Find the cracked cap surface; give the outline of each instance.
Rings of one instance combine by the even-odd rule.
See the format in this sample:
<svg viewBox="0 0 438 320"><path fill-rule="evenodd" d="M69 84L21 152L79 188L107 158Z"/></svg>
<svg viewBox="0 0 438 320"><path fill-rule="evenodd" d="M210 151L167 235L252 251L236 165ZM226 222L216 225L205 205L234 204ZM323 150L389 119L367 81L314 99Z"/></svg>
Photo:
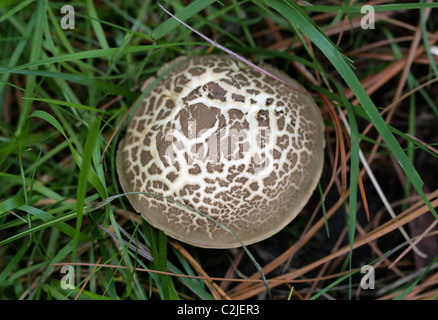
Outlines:
<svg viewBox="0 0 438 320"><path fill-rule="evenodd" d="M117 169L121 185L125 192L143 192L157 195L128 195L131 204L149 223L174 238L196 246L214 248L240 247L240 243L235 236L210 219L186 207L197 209L232 230L245 245L265 239L276 233L294 219L311 197L321 175L324 156L324 126L321 114L313 99L309 95L289 87L249 67L233 57L225 55L206 56L180 59L163 67L158 74L168 71L141 103L129 123L126 135L120 144L117 154ZM283 73L267 65L262 65L264 69L295 86L304 89L297 82Z"/></svg>

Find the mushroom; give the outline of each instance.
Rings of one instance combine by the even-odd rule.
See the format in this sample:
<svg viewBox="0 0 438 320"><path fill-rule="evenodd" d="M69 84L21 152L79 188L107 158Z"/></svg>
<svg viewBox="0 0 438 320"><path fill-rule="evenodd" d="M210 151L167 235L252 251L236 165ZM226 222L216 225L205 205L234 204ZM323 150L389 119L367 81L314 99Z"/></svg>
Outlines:
<svg viewBox="0 0 438 320"><path fill-rule="evenodd" d="M236 58L225 55L211 55L207 56L177 59L164 67L157 73L162 77L140 104L129 123L126 135L120 144L117 154L117 170L121 185L132 205L150 224L176 239L196 246L210 248L231 248L254 243L267 238L278 232L293 220L309 200L319 180L323 165L325 140L323 134L324 126L321 114L314 101L295 80L269 65L262 65L265 70L299 89L294 89L242 63ZM147 81L143 88L151 83L153 79Z"/></svg>

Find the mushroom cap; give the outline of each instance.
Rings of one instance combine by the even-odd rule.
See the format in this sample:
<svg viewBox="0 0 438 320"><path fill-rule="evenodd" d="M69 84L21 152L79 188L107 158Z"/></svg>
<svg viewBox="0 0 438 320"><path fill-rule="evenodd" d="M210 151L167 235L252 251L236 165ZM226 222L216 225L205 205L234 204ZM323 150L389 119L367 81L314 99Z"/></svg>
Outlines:
<svg viewBox="0 0 438 320"><path fill-rule="evenodd" d="M120 144L117 154L117 169L121 185L125 192L143 192L127 195L132 205L150 224L176 239L196 246L210 248L229 248L242 246L236 235L244 245L248 245L265 239L278 232L295 218L310 198L320 178L324 157L324 124L319 110L311 96L303 92L303 87L287 75L268 65L263 65L264 69L301 90L296 90L244 64L234 57L223 55L206 56L180 59L163 67L159 72L162 78L140 104L129 123L126 135ZM229 232L223 225L234 232Z"/></svg>

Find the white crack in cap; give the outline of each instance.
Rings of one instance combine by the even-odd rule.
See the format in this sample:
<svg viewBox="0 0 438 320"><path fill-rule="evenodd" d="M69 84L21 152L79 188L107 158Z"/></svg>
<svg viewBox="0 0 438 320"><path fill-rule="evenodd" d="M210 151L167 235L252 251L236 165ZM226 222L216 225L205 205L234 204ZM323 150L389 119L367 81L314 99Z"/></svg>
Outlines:
<svg viewBox="0 0 438 320"><path fill-rule="evenodd" d="M266 239L279 231L294 219L308 201L317 185L322 171L324 156L324 125L319 109L310 95L305 93L303 87L290 77L268 65L262 66L265 70L300 89L296 90L244 64L234 57L222 54L178 59L162 68L158 74L165 75L145 98L134 114L117 152L117 170L123 191L149 193L127 195L132 205L150 224L176 239L199 247L218 248L233 248L241 245L236 236L246 245ZM229 232L223 225L234 232Z"/></svg>

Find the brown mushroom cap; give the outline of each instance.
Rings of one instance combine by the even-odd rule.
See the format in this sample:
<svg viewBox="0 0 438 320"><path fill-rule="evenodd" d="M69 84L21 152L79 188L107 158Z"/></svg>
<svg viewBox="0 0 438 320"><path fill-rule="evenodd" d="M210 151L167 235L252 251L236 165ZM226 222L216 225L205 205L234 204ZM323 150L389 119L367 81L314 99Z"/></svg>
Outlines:
<svg viewBox="0 0 438 320"><path fill-rule="evenodd" d="M126 135L119 147L117 155L117 169L122 188L126 192L142 192L155 194L159 196L137 194L128 196L133 207L152 225L174 238L196 246L214 248L229 248L241 246L236 237L217 223L190 208L195 208L231 229L245 245L262 240L276 233L294 219L308 201L320 178L324 156L324 127L321 114L313 99L307 94L289 87L249 67L233 57L224 55L212 55L201 57L187 58L171 66L167 65L158 73L170 69L142 102L130 121ZM296 81L272 67L264 65L264 69L297 87L302 88Z"/></svg>

